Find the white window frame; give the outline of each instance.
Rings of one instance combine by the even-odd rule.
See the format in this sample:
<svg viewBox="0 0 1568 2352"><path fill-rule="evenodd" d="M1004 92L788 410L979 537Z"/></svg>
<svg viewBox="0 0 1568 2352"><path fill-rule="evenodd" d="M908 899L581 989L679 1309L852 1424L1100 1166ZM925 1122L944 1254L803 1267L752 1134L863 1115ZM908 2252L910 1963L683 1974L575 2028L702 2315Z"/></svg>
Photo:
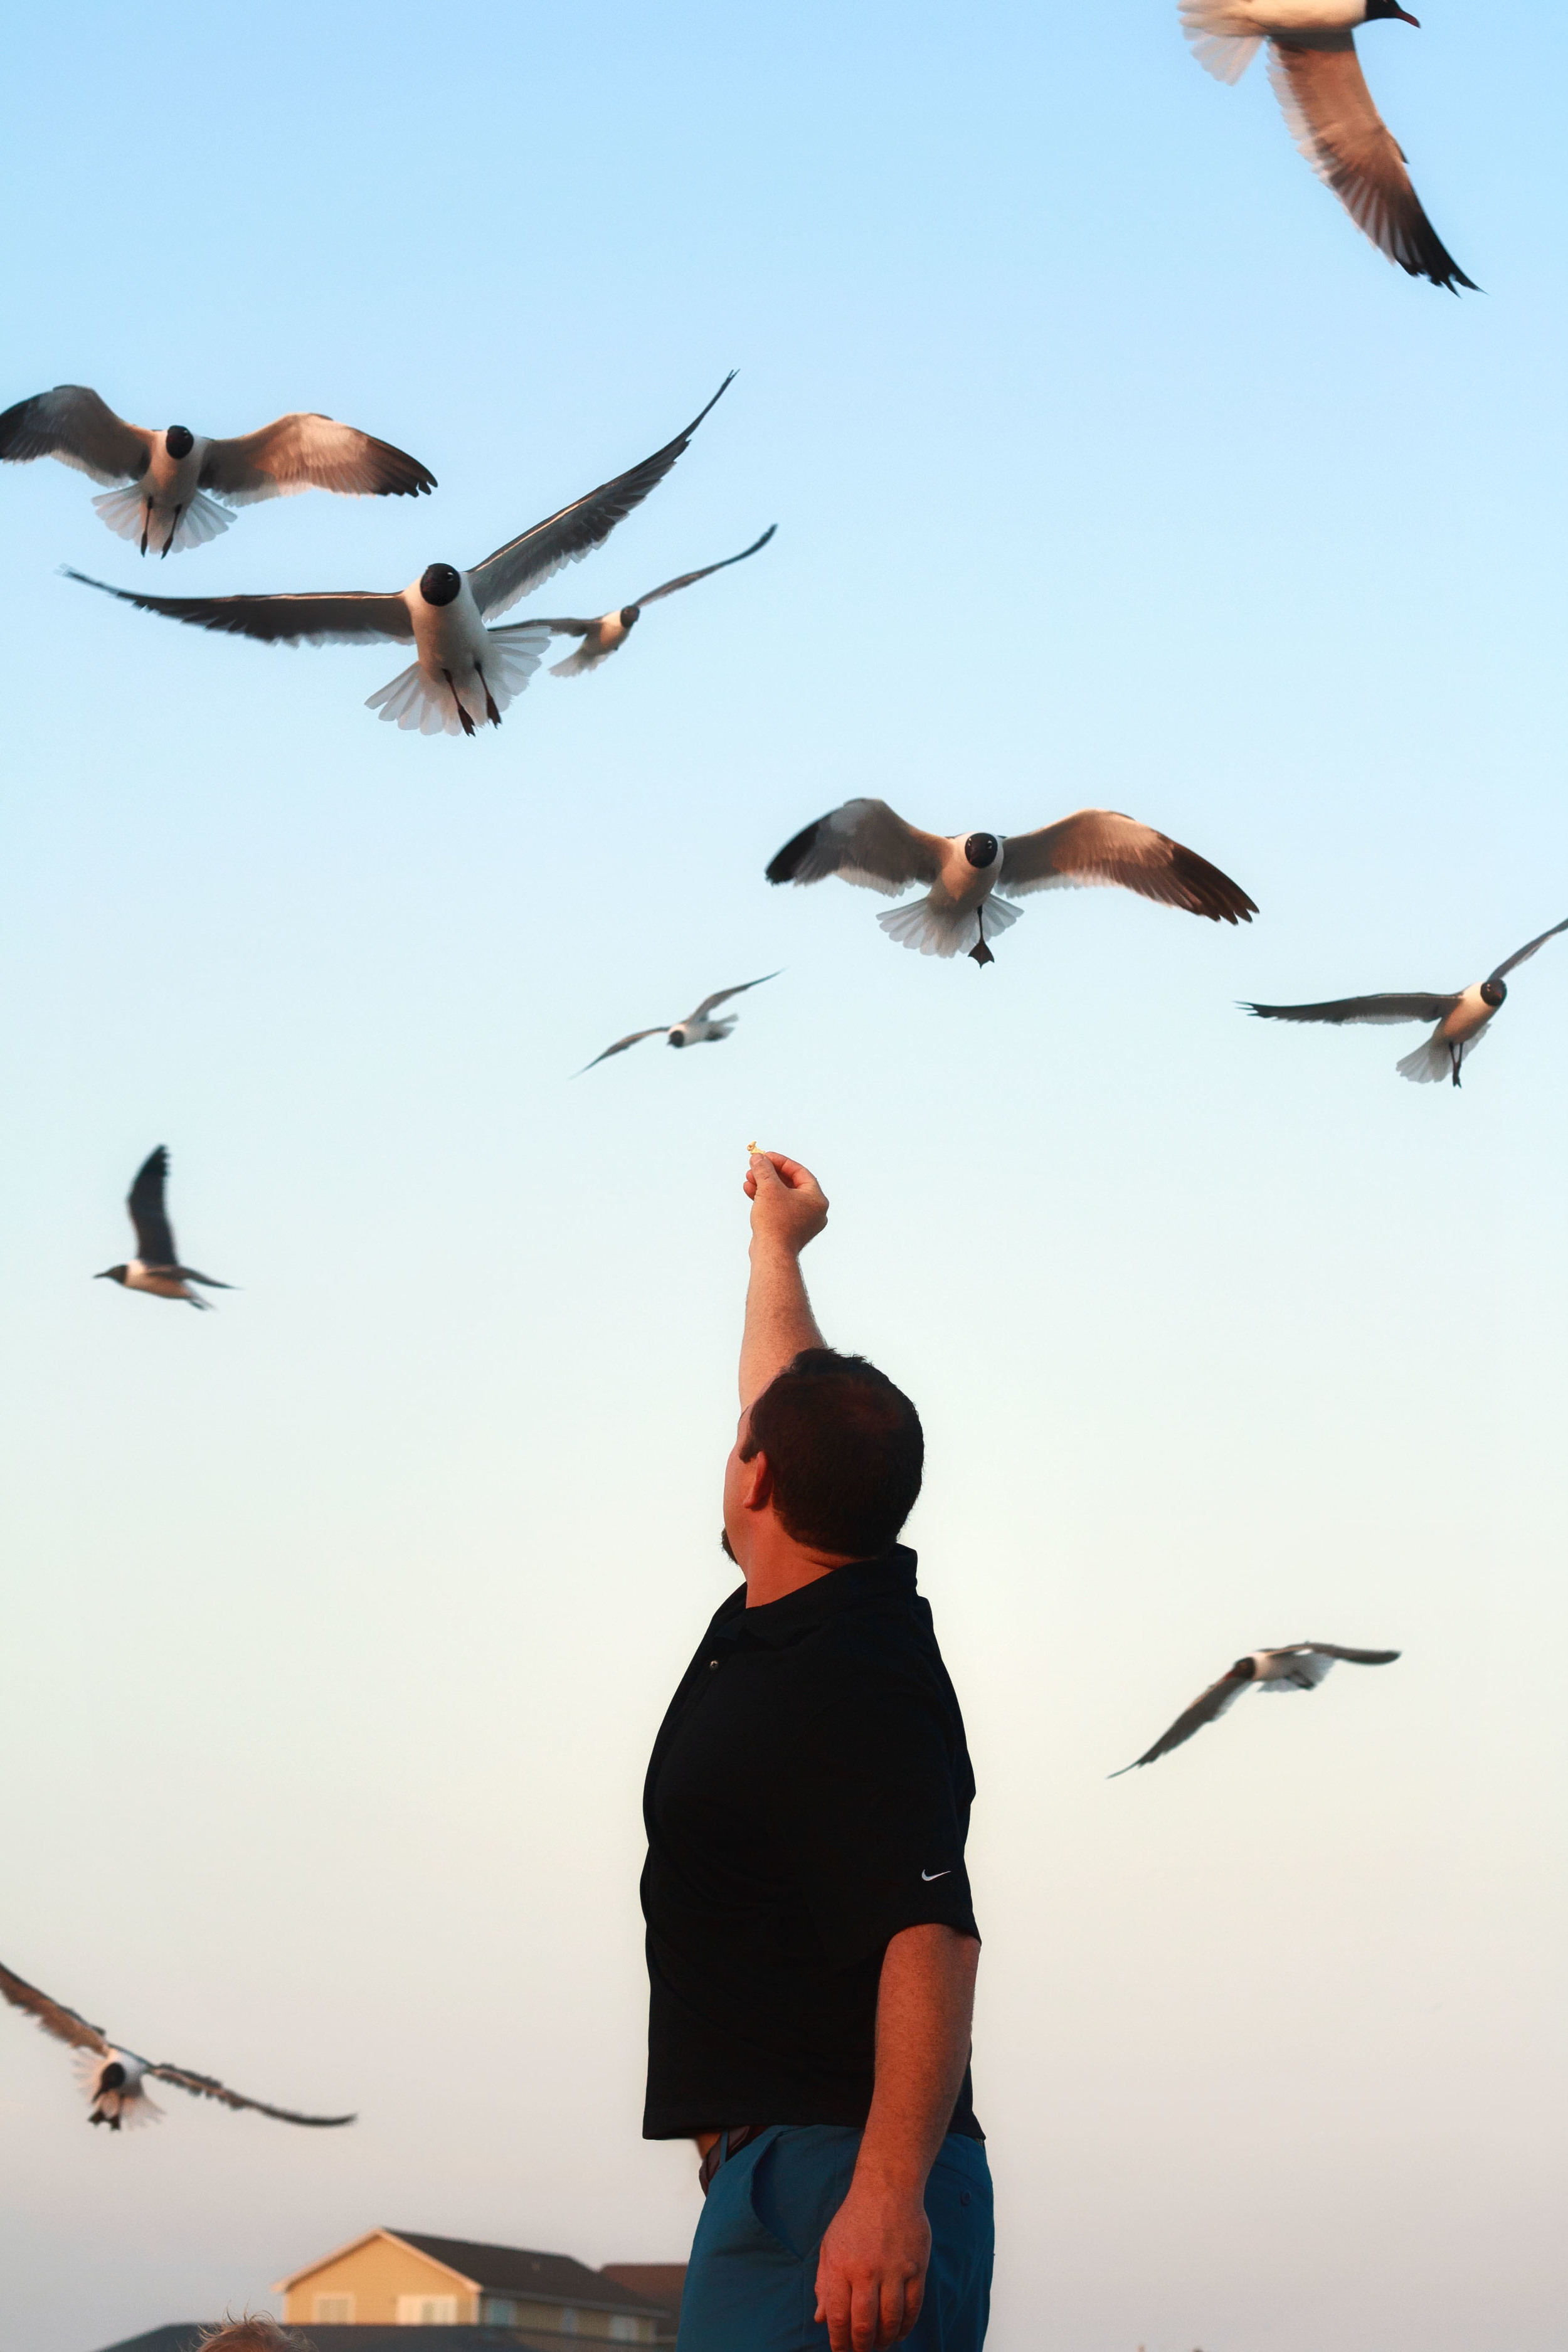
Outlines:
<svg viewBox="0 0 1568 2352"><path fill-rule="evenodd" d="M420 2293L399 2294L396 2299L396 2324L400 2326L449 2326L458 2324L458 2296L454 2294Z"/></svg>
<svg viewBox="0 0 1568 2352"><path fill-rule="evenodd" d="M355 2298L353 2293L332 2291L316 2293L313 2297L312 2325L353 2324L355 2314Z"/></svg>

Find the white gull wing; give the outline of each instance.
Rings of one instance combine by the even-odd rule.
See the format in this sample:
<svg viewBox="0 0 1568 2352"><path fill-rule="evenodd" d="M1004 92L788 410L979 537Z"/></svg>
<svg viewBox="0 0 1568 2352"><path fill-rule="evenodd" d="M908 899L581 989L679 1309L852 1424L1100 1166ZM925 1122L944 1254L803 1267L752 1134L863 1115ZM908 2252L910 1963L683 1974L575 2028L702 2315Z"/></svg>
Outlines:
<svg viewBox="0 0 1568 2352"><path fill-rule="evenodd" d="M1476 288L1442 245L1415 194L1403 152L1373 103L1351 30L1335 37L1317 36L1311 46L1298 46L1278 37L1269 42L1269 74L1290 131L1306 160L1339 198L1358 227L1392 260L1412 276L1421 276L1449 291Z"/></svg>
<svg viewBox="0 0 1568 2352"><path fill-rule="evenodd" d="M698 427L733 379L732 371L708 404L680 434L640 464L604 484L500 547L468 572L468 581L482 617L488 620L504 611L569 562L579 561L605 542L617 523L634 509L674 467Z"/></svg>
<svg viewBox="0 0 1568 2352"><path fill-rule="evenodd" d="M150 612L217 633L241 635L269 643L354 644L380 638L407 640L414 636L412 618L402 595L367 592L203 597L164 596L117 589L66 566L65 576Z"/></svg>
<svg viewBox="0 0 1568 2352"><path fill-rule="evenodd" d="M50 455L107 486L139 478L146 469L152 453L152 435L121 420L94 391L85 386L64 384L18 403L0 415L0 460L24 463Z"/></svg>
<svg viewBox="0 0 1568 2352"><path fill-rule="evenodd" d="M717 992L704 999L693 1012L685 1018L693 1023L704 1020L721 1004L736 995L780 975L776 971L748 983L743 983Z"/></svg>
<svg viewBox="0 0 1568 2352"><path fill-rule="evenodd" d="M1124 887L1153 900L1217 921L1250 921L1257 906L1235 882L1190 849L1122 813L1091 807L1028 834L1005 837L998 889L1011 898L1054 887L1109 886Z"/></svg>
<svg viewBox="0 0 1568 2352"><path fill-rule="evenodd" d="M1283 1005L1247 1003L1241 1008L1260 1018L1310 1023L1391 1024L1414 1021L1434 1022L1445 1019L1460 1002L1460 993L1416 992L1389 992L1308 1004Z"/></svg>
<svg viewBox="0 0 1568 2352"><path fill-rule="evenodd" d="M112 2049L102 2032L68 2007L51 1998L0 1964L0 1992L8 2002L32 2016L43 2031L77 2050L103 2058L110 2056Z"/></svg>
<svg viewBox="0 0 1568 2352"><path fill-rule="evenodd" d="M345 496L416 495L433 490L437 482L426 467L406 453L360 430L318 414L294 413L280 417L248 436L209 441L203 457L198 483L236 506L317 488Z"/></svg>
<svg viewBox="0 0 1568 2352"><path fill-rule="evenodd" d="M357 2119L355 2113L322 2116L285 2109L235 2092L216 2078L167 2063L149 2064L145 2070L147 2076L176 2085L195 2096L211 2098L237 2110L251 2110L287 2123L312 2128L333 2128L351 2124Z"/></svg>
<svg viewBox="0 0 1568 2352"><path fill-rule="evenodd" d="M765 870L769 883L808 885L834 876L893 898L914 883L932 884L939 878L948 843L909 824L881 799L854 798L805 827L777 853Z"/></svg>
<svg viewBox="0 0 1568 2352"><path fill-rule="evenodd" d="M1338 1661L1373 1666L1394 1663L1402 1654L1396 1651L1370 1651L1330 1643L1304 1643L1268 1649L1261 1654L1267 1664L1258 1678L1259 1690L1273 1692L1317 1688Z"/></svg>
<svg viewBox="0 0 1568 2352"><path fill-rule="evenodd" d="M1489 976L1489 982L1500 982L1518 966L1533 956L1547 940L1568 929L1568 919L1541 935L1499 965Z"/></svg>
<svg viewBox="0 0 1568 2352"><path fill-rule="evenodd" d="M1189 1740L1196 1732L1222 1716L1253 1680L1255 1670L1250 1657L1237 1661L1228 1672L1203 1693L1139 1759L1108 1777L1121 1777L1125 1772L1146 1766Z"/></svg>

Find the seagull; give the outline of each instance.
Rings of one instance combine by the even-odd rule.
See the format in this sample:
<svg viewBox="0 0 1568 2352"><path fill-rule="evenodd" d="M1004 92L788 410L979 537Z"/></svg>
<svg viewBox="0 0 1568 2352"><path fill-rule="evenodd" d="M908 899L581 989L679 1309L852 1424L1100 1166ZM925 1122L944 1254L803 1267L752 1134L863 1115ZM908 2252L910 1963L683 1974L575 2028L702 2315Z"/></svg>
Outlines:
<svg viewBox="0 0 1568 2352"><path fill-rule="evenodd" d="M405 730L472 737L487 720L494 727L540 665L552 625L536 619L498 630L485 625L562 568L601 546L613 530L668 474L733 376L733 371L695 420L654 455L503 545L468 572L438 561L402 591L187 598L142 594L117 589L68 569L68 576L147 610L206 629L278 643L350 644L380 638L415 642L416 661L367 699L367 706Z"/></svg>
<svg viewBox="0 0 1568 2352"><path fill-rule="evenodd" d="M137 1255L132 1261L105 1269L92 1278L110 1278L126 1287L187 1303L205 1311L211 1305L188 1287L191 1282L212 1287L235 1287L180 1264L165 1207L168 1152L161 1144L148 1157L136 1174L126 1204L136 1234Z"/></svg>
<svg viewBox="0 0 1568 2352"><path fill-rule="evenodd" d="M779 975L776 971L754 981L717 992L704 999L692 1013L673 1025L659 1024L622 1037L574 1075L583 1075L599 1063L655 1034L664 1034L668 1046L681 1048L708 1042L719 1042L727 1037L736 1025L736 1014L715 1022L710 1016L727 1000Z"/></svg>
<svg viewBox="0 0 1568 2352"><path fill-rule="evenodd" d="M963 949L981 968L995 961L987 941L1016 923L1023 910L1003 896L1059 887L1115 886L1215 921L1248 921L1258 908L1238 886L1192 851L1122 813L1087 808L1029 834L1008 837L985 831L942 836L919 831L878 798L855 798L805 828L776 855L765 870L770 884L812 884L833 874L890 897L919 881L931 885L928 896L878 917L882 929L906 948L948 959Z"/></svg>
<svg viewBox="0 0 1568 2352"><path fill-rule="evenodd" d="M1243 76L1262 41L1269 43L1269 73L1291 134L1313 170L1340 198L1359 229L1407 273L1451 291L1478 289L1444 248L1415 193L1405 155L1373 103L1353 40L1356 26L1394 17L1418 28L1419 20L1394 0L1180 0L1183 28L1200 63L1218 79L1233 84Z"/></svg>
<svg viewBox="0 0 1568 2352"><path fill-rule="evenodd" d="M551 674L559 677L579 676L592 670L620 648L645 607L755 554L771 541L777 528L774 524L741 554L670 580L630 604L592 619L555 618L542 623L552 634L582 637L585 642L576 653L552 667Z"/></svg>
<svg viewBox="0 0 1568 2352"><path fill-rule="evenodd" d="M1278 1005L1247 1003L1240 1008L1258 1017L1306 1023L1349 1024L1393 1024L1413 1021L1437 1023L1430 1037L1395 1065L1401 1076L1415 1083L1438 1083L1448 1077L1455 1088L1460 1087L1462 1062L1476 1049L1507 995L1506 976L1538 951L1548 940L1568 929L1567 918L1500 962L1486 980L1454 992L1384 993L1310 1004Z"/></svg>
<svg viewBox="0 0 1568 2352"><path fill-rule="evenodd" d="M1373 1667L1394 1662L1400 1656L1399 1651L1366 1650L1321 1643L1303 1643L1273 1649L1261 1649L1237 1659L1227 1673L1203 1693L1141 1758L1111 1777L1148 1765L1187 1741L1202 1727L1219 1717L1250 1685L1264 1692L1316 1689L1338 1660Z"/></svg>
<svg viewBox="0 0 1568 2352"><path fill-rule="evenodd" d="M162 432L128 425L89 387L64 383L13 405L0 416L0 460L20 463L51 456L106 484L130 483L91 502L107 526L123 540L139 539L142 555L161 540L161 556L207 542L230 527L230 508L317 488L346 495L419 495L436 488L435 478L420 462L386 443L317 413L291 413L247 436L216 440L175 425Z"/></svg>
<svg viewBox="0 0 1568 2352"><path fill-rule="evenodd" d="M237 2094L215 2078L167 2063L154 2063L109 2042L101 2030L0 1965L0 1992L11 2004L31 2014L45 2032L76 2050L79 2084L90 2101L89 2122L117 2132L163 2114L143 2088L147 2078L173 2084L195 2095L211 2098L236 2109L250 2109L279 2120L310 2127L337 2127L356 2121L355 2115L313 2116L285 2109Z"/></svg>

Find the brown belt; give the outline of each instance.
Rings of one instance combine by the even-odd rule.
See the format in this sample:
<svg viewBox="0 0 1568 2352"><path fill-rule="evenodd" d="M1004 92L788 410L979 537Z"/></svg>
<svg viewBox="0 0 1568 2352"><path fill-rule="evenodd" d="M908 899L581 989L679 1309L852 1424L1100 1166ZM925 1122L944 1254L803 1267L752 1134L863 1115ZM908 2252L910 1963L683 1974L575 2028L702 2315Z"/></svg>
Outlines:
<svg viewBox="0 0 1568 2352"><path fill-rule="evenodd" d="M699 2176L700 2185L705 2198L708 2193L712 2180L725 2161L735 2155L769 2127L763 2126L742 2126L721 2132L700 2161Z"/></svg>

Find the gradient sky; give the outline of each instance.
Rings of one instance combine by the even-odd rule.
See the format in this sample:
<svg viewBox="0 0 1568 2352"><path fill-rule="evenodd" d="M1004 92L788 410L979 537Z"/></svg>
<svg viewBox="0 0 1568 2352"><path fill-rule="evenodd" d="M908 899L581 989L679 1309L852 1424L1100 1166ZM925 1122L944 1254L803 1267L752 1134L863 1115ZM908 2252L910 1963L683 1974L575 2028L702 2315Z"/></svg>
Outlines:
<svg viewBox="0 0 1568 2352"><path fill-rule="evenodd" d="M931 1466L911 1536L968 1719L980 1790L970 1858L984 1936L974 2074L1000 2195L995 2352L1547 2352L1562 2317L1564 1391L1567 940L1528 967L1458 1095L1395 1077L1415 1032L1272 1030L1234 1003L1466 982L1568 910L1563 698L1563 12L1537 0L1373 27L1363 55L1438 230L1486 293L1454 300L1388 267L1295 155L1261 70L1227 91L1188 58L1173 7L881 5L237 8L59 7L9 30L5 401L77 379L137 421L242 432L292 406L329 410L418 453L441 478L433 501L279 500L155 573L97 522L85 479L45 463L4 479L7 725L0 1076L8 1114L3 1382L5 1960L142 2050L360 2123L321 2138L184 2101L134 2139L86 2131L64 2051L0 2013L0 2338L11 2352L86 2352L153 2324L259 2304L276 2276L377 2222L622 2259L683 2256L699 2207L689 2148L641 2143L640 1776L658 1715L729 1577L716 1541L744 1271L743 1145L754 1134L816 1167L834 1204L807 1270L827 1336L874 1355L920 1402ZM55 567L185 592L386 585L489 548L665 440L734 365L741 374L668 483L543 608L595 612L780 525L764 556L659 609L598 677L535 684L476 742L400 735L363 709L399 650L274 650L184 632L86 593ZM898 952L863 891L770 892L763 866L799 824L858 792L935 827L1022 830L1089 802L1130 808L1224 866L1263 910L1241 933L1102 892L1035 898L988 972ZM1401 1647L1403 1662L1279 1710L1251 1701L1158 1771L1106 1781L1241 1649L1305 1637ZM87 1278L126 1253L128 1179L163 1140L184 1250L241 1288L202 1320ZM780 965L721 1053L638 1052L567 1083L609 1039Z"/></svg>

